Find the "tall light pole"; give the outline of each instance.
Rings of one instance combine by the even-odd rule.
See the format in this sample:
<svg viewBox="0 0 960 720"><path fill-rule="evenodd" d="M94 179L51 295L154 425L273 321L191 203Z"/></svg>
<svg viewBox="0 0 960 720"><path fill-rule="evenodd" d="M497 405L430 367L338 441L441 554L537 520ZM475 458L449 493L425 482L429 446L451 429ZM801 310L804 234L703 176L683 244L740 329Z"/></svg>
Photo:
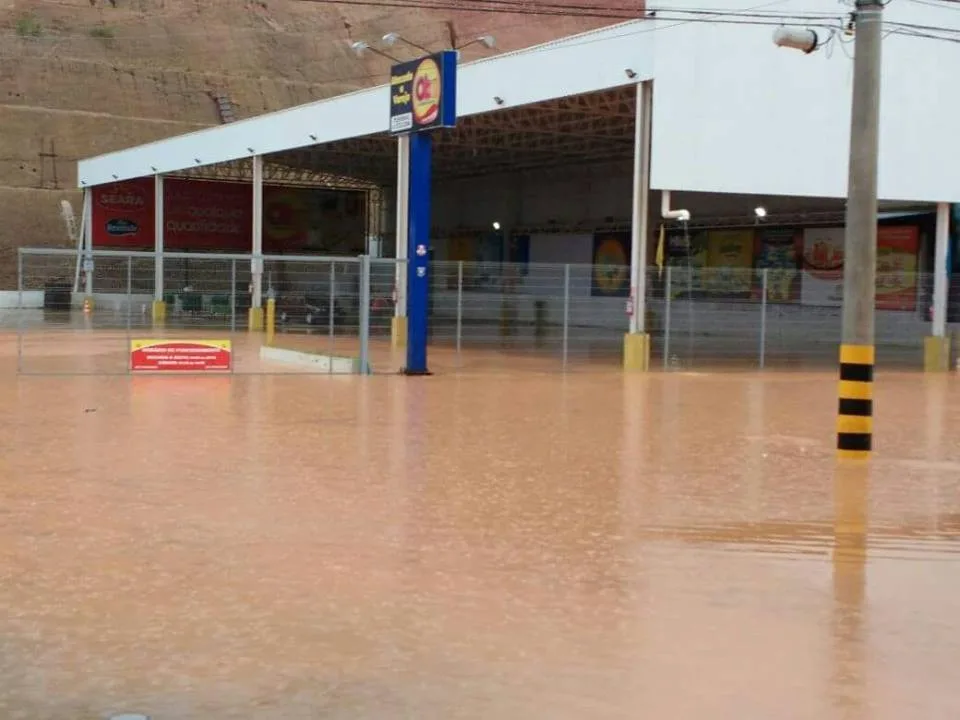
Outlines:
<svg viewBox="0 0 960 720"><path fill-rule="evenodd" d="M867 459L872 449L873 381L875 355L875 296L877 241L877 210L882 19L883 7L879 0L857 0L855 15L854 68L844 260L844 274L837 443L839 457L847 459Z"/></svg>
<svg viewBox="0 0 960 720"><path fill-rule="evenodd" d="M881 49L883 6L879 0L856 0L854 16L854 65L851 112L849 161L843 272L842 330L840 354L840 379L838 391L837 446L838 456L843 459L866 460L872 450L873 380L875 356L875 298L877 231L877 202L881 68ZM773 35L776 45L812 52L818 45L817 35L812 31L781 28Z"/></svg>

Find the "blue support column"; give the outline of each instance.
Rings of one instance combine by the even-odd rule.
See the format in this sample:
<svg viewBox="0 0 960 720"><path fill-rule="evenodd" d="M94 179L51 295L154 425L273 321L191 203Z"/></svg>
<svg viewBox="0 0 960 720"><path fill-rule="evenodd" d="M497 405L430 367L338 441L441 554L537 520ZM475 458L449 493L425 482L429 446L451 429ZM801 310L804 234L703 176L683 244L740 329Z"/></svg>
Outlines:
<svg viewBox="0 0 960 720"><path fill-rule="evenodd" d="M409 375L429 375L427 366L428 311L430 280L429 261L431 222L431 185L432 139L428 131L411 134L409 165L410 169L408 231L407 311L408 319L407 358L405 373Z"/></svg>

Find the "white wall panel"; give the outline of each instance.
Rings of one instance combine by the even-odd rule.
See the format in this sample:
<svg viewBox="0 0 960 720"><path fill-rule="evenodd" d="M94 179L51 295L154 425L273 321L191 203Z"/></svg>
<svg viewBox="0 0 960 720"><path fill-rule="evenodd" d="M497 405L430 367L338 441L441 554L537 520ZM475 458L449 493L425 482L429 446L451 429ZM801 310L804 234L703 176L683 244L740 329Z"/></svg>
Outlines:
<svg viewBox="0 0 960 720"><path fill-rule="evenodd" d="M852 44L840 45L839 41L810 55L774 46L771 27L690 22L677 27L662 27L656 34L652 183L657 188L720 192L841 197L846 195L848 142L852 76ZM960 201L960 175L954 171L960 158L960 133L955 132L955 119L960 111L960 95L950 91L960 60L960 43L887 35L884 42L879 196L885 200ZM889 4L886 20L960 28L960 13L945 4L938 8L914 3ZM787 0L775 4L777 13L814 12L839 15L846 10L831 0ZM736 8L737 0L698 0L697 7Z"/></svg>

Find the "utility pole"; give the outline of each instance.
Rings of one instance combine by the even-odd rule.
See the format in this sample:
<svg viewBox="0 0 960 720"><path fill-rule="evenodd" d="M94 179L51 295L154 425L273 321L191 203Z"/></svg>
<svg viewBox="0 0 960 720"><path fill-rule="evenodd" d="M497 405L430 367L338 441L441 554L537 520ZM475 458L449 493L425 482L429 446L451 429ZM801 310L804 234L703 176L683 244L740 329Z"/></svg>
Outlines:
<svg viewBox="0 0 960 720"><path fill-rule="evenodd" d="M872 387L875 356L875 296L877 241L877 207L882 24L883 6L878 0L857 0L854 19L855 37L849 159L848 191L843 269L843 293L837 445L839 457L849 459L867 459L872 449Z"/></svg>

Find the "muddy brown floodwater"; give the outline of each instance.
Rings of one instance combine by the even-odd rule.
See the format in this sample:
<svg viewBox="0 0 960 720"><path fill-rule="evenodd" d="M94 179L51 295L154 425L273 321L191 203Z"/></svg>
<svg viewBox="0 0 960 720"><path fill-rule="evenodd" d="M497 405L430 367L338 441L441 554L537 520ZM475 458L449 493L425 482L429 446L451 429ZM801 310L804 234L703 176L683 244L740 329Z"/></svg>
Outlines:
<svg viewBox="0 0 960 720"><path fill-rule="evenodd" d="M835 374L658 374L628 377L608 369L572 375L494 372L425 378L264 376L222 378L16 377L8 352L0 368L0 713L5 720L86 720L134 710L157 720L356 718L590 719L594 718L890 720L960 718L960 383L954 378L880 374L877 385L876 456L869 471L837 472L833 454Z"/></svg>

